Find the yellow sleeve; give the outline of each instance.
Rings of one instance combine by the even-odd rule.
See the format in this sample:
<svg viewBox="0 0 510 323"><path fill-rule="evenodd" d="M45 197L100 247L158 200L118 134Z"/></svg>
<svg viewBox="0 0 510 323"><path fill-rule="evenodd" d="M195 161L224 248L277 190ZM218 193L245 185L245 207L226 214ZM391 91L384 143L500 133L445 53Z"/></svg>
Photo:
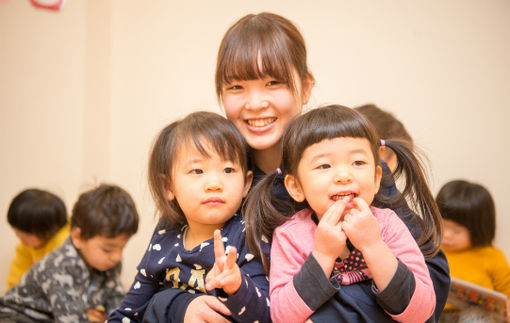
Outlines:
<svg viewBox="0 0 510 323"><path fill-rule="evenodd" d="M18 283L25 272L35 263L54 249L58 247L69 237L70 231L70 224L66 223L43 247L35 249L27 246L20 242L16 248L15 255L11 263L11 266L7 278L7 288L9 289Z"/></svg>
<svg viewBox="0 0 510 323"><path fill-rule="evenodd" d="M21 278L26 271L30 268L33 263L33 259L31 251L32 248L25 245L20 242L16 245L15 255L11 263L10 269L7 278L7 284L9 289L18 283Z"/></svg>
<svg viewBox="0 0 510 323"><path fill-rule="evenodd" d="M493 282L495 290L502 293L506 295L510 298L510 267L506 259L504 254L501 250L497 249L497 251L492 259L494 261L493 266L493 270L491 274L491 278Z"/></svg>

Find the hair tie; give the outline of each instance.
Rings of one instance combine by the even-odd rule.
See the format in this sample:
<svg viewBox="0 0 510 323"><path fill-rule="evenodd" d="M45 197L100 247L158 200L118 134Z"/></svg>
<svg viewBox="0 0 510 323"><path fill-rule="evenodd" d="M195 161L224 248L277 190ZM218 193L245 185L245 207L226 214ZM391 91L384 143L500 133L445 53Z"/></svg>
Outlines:
<svg viewBox="0 0 510 323"><path fill-rule="evenodd" d="M382 139L380 141L381 146L385 146L385 141L386 140Z"/></svg>
<svg viewBox="0 0 510 323"><path fill-rule="evenodd" d="M276 170L277 174L282 175L282 172L280 168L277 168Z"/></svg>

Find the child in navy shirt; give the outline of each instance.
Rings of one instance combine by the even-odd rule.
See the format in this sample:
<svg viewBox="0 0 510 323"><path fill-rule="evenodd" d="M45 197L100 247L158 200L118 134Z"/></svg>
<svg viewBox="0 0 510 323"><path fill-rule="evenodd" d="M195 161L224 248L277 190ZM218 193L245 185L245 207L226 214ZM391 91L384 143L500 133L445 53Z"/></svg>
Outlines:
<svg viewBox="0 0 510 323"><path fill-rule="evenodd" d="M146 308L153 295L163 289L180 290L184 293L203 294L219 306L218 320L224 320L220 313L232 320L246 322L263 322L270 321L267 277L260 261L254 257L245 241L244 223L238 210L251 185L252 172L248 170L247 151L245 141L234 125L220 115L209 112L195 112L163 129L155 142L149 162L149 185L161 217L147 250L138 267L138 272L130 289L120 308L111 315L107 322L125 322L127 318L135 322L141 322Z"/></svg>

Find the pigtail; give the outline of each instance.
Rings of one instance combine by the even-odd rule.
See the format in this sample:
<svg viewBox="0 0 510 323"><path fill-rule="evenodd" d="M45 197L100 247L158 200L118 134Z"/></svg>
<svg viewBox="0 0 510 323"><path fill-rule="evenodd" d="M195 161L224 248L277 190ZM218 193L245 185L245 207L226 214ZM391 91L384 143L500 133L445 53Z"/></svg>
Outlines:
<svg viewBox="0 0 510 323"><path fill-rule="evenodd" d="M406 141L394 139L396 140L385 140L384 144L393 150L397 158L398 164L393 174L395 182L403 175L405 184L400 199L408 203L412 211L416 212L413 216L413 220L419 222L421 229L417 242L425 257L433 257L439 250L442 237L442 222L438 207L428 185L423 164L418 154L414 150L412 144Z"/></svg>
<svg viewBox="0 0 510 323"><path fill-rule="evenodd" d="M262 262L266 273L269 274L270 260L269 260L272 235L275 228L289 219L288 215L294 213L293 203L278 198L275 194L274 190L276 181L280 180L281 176L277 171L267 175L254 186L251 189L243 204L242 208L246 231L246 239L251 250Z"/></svg>

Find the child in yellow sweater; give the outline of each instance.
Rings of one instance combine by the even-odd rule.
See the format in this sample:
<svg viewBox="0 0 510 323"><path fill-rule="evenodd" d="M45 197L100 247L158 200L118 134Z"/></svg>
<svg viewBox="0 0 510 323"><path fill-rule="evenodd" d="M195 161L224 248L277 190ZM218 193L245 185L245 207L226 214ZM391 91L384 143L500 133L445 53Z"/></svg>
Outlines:
<svg viewBox="0 0 510 323"><path fill-rule="evenodd" d="M436 198L439 209L443 218L444 232L442 243L442 248L446 255L449 263L451 276L480 285L504 294L510 298L510 267L502 251L492 246L496 225L495 206L492 198L487 189L480 185L462 180L455 180L445 184L440 190ZM466 320L473 321L474 312L470 310L457 313L461 322ZM490 314L477 312L476 317L483 318L483 322L491 322ZM453 307L447 304L444 314L445 318L452 314ZM510 307L507 302L507 313L509 313ZM510 322L510 315L506 321ZM451 318L447 321L451 322Z"/></svg>
<svg viewBox="0 0 510 323"><path fill-rule="evenodd" d="M70 229L65 204L59 197L52 193L38 189L26 189L15 196L10 205L8 210L7 219L9 224L20 241L16 247L16 252L11 264L7 279L8 290L17 284L25 272L35 263L48 253L63 243L69 235Z"/></svg>

